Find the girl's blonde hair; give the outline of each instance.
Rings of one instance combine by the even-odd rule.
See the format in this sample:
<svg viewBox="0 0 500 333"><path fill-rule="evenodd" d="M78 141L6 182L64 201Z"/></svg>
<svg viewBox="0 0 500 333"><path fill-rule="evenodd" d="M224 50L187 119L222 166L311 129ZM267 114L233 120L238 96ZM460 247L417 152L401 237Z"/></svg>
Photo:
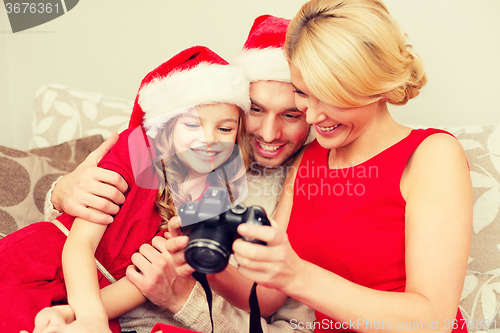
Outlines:
<svg viewBox="0 0 500 333"><path fill-rule="evenodd" d="M180 115L168 121L163 130L156 135L154 142L157 153L155 161L155 169L159 176L165 180L165 187L159 189L155 203L157 209L162 219L159 228L161 230L167 229L168 223L173 216L177 215L176 208L185 202L193 200L189 194L183 193L179 190L179 185L186 180L189 173L190 167L183 162L175 153L173 142L173 130ZM244 175L249 165L249 145L245 138L246 134L246 120L244 111L238 107L239 111L239 119L238 130L235 145L232 153L228 161L236 160L236 163L232 163L225 167L225 174L221 172L211 172L208 177L208 181L211 186L215 186L228 188L228 183L237 185L244 180ZM217 168L219 169L227 163L225 163ZM233 192L238 188L232 187ZM227 175L227 180L222 177ZM237 193L232 193L234 197Z"/></svg>
<svg viewBox="0 0 500 333"><path fill-rule="evenodd" d="M285 46L285 50L288 61L300 71L306 85L317 98L329 104L341 107L356 107L366 105L385 98L390 104L403 105L410 99L417 96L427 80L423 63L418 55L411 51L411 45L407 45L407 36L398 24L390 15L383 3L377 0L311 0L302 6L289 25Z"/></svg>

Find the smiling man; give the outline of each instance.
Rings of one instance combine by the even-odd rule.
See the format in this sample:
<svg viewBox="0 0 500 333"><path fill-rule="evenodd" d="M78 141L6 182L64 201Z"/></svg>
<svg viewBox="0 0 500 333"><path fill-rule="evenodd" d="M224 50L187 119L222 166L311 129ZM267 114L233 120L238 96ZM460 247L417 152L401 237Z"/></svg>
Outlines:
<svg viewBox="0 0 500 333"><path fill-rule="evenodd" d="M251 110L247 117L247 134L251 150L251 164L247 176L249 194L243 202L247 205L258 205L263 206L270 217L274 214L283 181L286 175L287 168L295 155L308 139L310 126L305 122L305 114L296 108L295 103L294 89L290 81L290 71L283 52L283 47L289 20L275 17L268 15L263 15L256 19L242 50L234 59L233 64L244 68L248 79L251 83L250 90Z"/></svg>

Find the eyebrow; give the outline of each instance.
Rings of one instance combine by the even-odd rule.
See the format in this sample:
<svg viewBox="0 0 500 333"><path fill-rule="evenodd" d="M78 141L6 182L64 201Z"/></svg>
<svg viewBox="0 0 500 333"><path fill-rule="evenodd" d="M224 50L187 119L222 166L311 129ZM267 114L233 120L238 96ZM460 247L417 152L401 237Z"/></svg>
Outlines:
<svg viewBox="0 0 500 333"><path fill-rule="evenodd" d="M249 100L251 100L251 104L256 106L262 109L266 109L266 107L252 99ZM303 113L298 108L294 107L286 110L288 112L298 112Z"/></svg>

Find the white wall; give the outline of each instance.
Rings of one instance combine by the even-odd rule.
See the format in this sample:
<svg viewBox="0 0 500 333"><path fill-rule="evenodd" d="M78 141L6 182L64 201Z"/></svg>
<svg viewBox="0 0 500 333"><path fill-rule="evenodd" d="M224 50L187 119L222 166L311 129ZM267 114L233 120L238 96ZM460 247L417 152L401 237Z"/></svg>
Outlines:
<svg viewBox="0 0 500 333"><path fill-rule="evenodd" d="M180 50L196 44L206 45L228 60L232 58L241 47L256 16L266 13L291 18L305 0L185 0L181 1L165 0L82 0L73 10L55 20L23 32L12 34L5 10L0 7L0 145L27 150L30 135L34 93L41 84L57 83L79 89L95 91L132 100L144 75ZM497 18L500 13L500 0L386 0L386 5L410 36L410 41L426 63L429 81L419 97L402 107L393 108L394 117L403 123L436 126L445 124L460 125L500 122L500 113L493 104L500 89L500 22Z"/></svg>

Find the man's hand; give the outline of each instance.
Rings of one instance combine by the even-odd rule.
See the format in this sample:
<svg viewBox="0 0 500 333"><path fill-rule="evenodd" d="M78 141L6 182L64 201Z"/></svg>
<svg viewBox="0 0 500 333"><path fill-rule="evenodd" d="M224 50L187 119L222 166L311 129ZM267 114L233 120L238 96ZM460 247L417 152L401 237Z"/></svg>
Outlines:
<svg viewBox="0 0 500 333"><path fill-rule="evenodd" d="M188 298L196 282L191 278L184 278L178 275L176 271L176 265L171 254L167 249L167 243L174 239L168 240L162 237L155 237L152 241L152 246L148 244L141 245L140 251L132 256L132 265L127 268L126 274L129 280L136 285L146 298L156 305L175 313L181 310Z"/></svg>
<svg viewBox="0 0 500 333"><path fill-rule="evenodd" d="M123 193L127 190L128 186L124 179L117 173L97 167L98 163L104 155L106 155L117 141L119 137L117 133L114 133L93 152L72 172L65 175L57 181L52 192L51 201L56 209L92 222L102 224L107 224L113 221L112 215L118 214L119 209L119 205L123 203L125 199Z"/></svg>

